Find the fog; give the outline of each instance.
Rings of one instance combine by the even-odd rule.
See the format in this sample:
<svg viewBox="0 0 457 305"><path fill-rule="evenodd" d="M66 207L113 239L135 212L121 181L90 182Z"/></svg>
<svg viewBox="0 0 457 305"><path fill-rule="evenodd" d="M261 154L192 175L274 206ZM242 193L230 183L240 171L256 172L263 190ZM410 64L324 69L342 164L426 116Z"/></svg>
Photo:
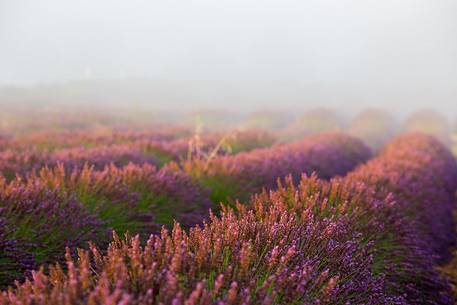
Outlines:
<svg viewBox="0 0 457 305"><path fill-rule="evenodd" d="M341 108L392 107L399 111L409 111L416 108L433 107L449 115L457 115L457 2L452 0L276 0L201 0L197 1L159 0L77 0L0 0L0 103L24 101L103 104L107 105L136 103L156 107L176 107L188 109L199 107L214 107L230 109L281 108L293 109L320 106Z"/></svg>

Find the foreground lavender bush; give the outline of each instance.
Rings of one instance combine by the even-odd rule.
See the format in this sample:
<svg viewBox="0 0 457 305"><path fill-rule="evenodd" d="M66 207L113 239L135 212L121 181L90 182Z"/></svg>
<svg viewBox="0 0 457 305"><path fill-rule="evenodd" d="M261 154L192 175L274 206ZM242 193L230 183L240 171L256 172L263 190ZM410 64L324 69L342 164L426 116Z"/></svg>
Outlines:
<svg viewBox="0 0 457 305"><path fill-rule="evenodd" d="M38 267L34 259L34 254L26 250L26 246L15 238L11 236L10 226L5 218L0 218L0 287L5 287L13 282L14 280L23 278L26 273Z"/></svg>
<svg viewBox="0 0 457 305"><path fill-rule="evenodd" d="M446 282L440 282L433 264L439 260L438 253L447 241L429 239L436 232L445 232L445 224L437 226L431 222L421 225L421 221L434 221L421 215L433 209L442 211L437 215L445 216L442 210L448 210L447 194L455 191L456 164L446 149L432 138L420 135L411 135L398 138L377 157L344 178L333 179L329 182L320 181L315 177L303 177L297 187L295 179L292 175L274 191L254 196L250 205L237 204L235 210L223 206L220 217L212 216L209 223L202 227L192 228L188 234L177 224L169 234L164 228L160 235L152 235L145 246L141 246L139 237L120 239L116 236L105 254L92 245L90 252L80 251L77 262L67 255L67 273L58 264L47 274L43 271L33 273L33 279L0 295L0 304L176 304L452 304ZM433 242L429 250L424 242Z"/></svg>
<svg viewBox="0 0 457 305"><path fill-rule="evenodd" d="M179 169L168 166L159 169L148 164L136 165L132 163L120 168L112 164L100 172L87 165L80 170L76 169L69 173L62 164L53 168L45 168L37 174L33 174L25 181L26 185L34 184L38 181L51 189L68 194L73 194L91 213L95 213L111 229L121 232L159 232L162 225L172 226L174 218L187 227L201 223L208 214L210 203L206 192L189 177Z"/></svg>
<svg viewBox="0 0 457 305"><path fill-rule="evenodd" d="M85 246L89 240L97 241L101 245L109 240L109 230L121 232L144 233L159 232L163 225L172 227L174 219L178 220L187 228L201 223L208 215L210 203L205 191L195 184L192 179L181 171L168 167L158 170L150 165L139 166L131 164L121 168L112 165L99 172L86 165L82 170L75 169L69 174L62 164L53 168L45 168L29 175L24 179L18 178L8 183L3 179L0 184L0 218L2 222L1 245L9 248L0 253L0 283L10 283L12 279L22 279L26 270L63 258L62 253L66 246L72 249ZM16 266L13 258L19 250L33 255L33 264L29 265L20 263L21 254L17 254L18 264L24 268ZM11 269L18 270L12 274Z"/></svg>
<svg viewBox="0 0 457 305"><path fill-rule="evenodd" d="M74 248L83 246L90 240L99 240L100 236L106 237L109 232L103 229L102 223L93 215L84 210L81 204L71 197L62 196L58 193L47 189L45 185L38 183L31 184L26 187L19 183L7 184L3 179L0 184L0 247L0 286L11 282L11 280L23 278L25 272L37 266L63 258L61 251L66 247Z"/></svg>
<svg viewBox="0 0 457 305"><path fill-rule="evenodd" d="M457 188L457 167L455 159L446 147L437 140L429 136L418 134L413 134L398 137L385 148L379 157L375 158L348 175L345 179L363 181L368 185L374 187L379 198L390 192L398 207L396 213L403 216L405 223L406 234L395 233L394 238L400 238L399 244L403 246L393 250L392 254L403 267L397 268L395 273L386 272L389 281L398 285L397 290L403 292L410 304L441 304L449 302L444 295L441 299L438 294L449 295L449 289L442 280L435 269L436 265L448 259L450 247L454 245L456 236L452 214L454 207L454 193Z"/></svg>
<svg viewBox="0 0 457 305"><path fill-rule="evenodd" d="M375 275L372 271L376 237L393 233L382 229L383 224L373 215L384 215L388 223L396 221L389 214L388 205L374 204L370 191L362 185L344 185L338 182L330 183L320 182L313 178L304 178L296 190L290 178L286 188L281 188L270 195L265 194L255 199L251 210L239 204L236 212L225 207L220 218L212 216L210 223L203 228L193 228L188 235L177 224L170 235L165 229L160 235L152 235L143 248L138 237L119 240L116 235L105 256L93 246L90 252L80 251L78 262L67 256L68 273L64 273L58 265L51 269L49 277L42 271L33 274L34 280L18 287L16 291L4 292L0 299L0 304L82 304L309 304L406 304L401 296L391 295L386 288L384 277Z"/></svg>
<svg viewBox="0 0 457 305"><path fill-rule="evenodd" d="M248 200L249 196L254 193L259 192L264 188L269 189L275 189L277 178L283 178L290 174L293 176L294 181L298 182L302 173L310 174L315 171L323 179L328 179L336 175L344 175L358 164L367 160L371 155L370 150L359 140L343 134L336 133L312 136L300 141L288 144L274 146L267 149L259 149L244 153L240 153L234 156L221 156L209 160L195 159L184 163L184 170L212 190L212 200L217 203L230 201L234 199Z"/></svg>
<svg viewBox="0 0 457 305"><path fill-rule="evenodd" d="M454 208L454 194L457 189L457 164L452 154L446 147L433 137L420 134L411 134L398 137L385 147L380 156L372 160L349 175L349 178L358 180L393 193L397 202L402 205L403 213L410 216L410 221L415 227L423 243L424 251L428 251L433 255L443 259L448 256L450 247L454 244L455 237L452 213Z"/></svg>

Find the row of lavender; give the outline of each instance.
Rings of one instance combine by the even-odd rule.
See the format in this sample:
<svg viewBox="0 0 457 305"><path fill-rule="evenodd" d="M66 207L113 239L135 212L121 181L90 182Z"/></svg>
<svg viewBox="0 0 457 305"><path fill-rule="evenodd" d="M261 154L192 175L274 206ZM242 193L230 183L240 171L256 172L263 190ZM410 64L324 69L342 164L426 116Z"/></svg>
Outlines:
<svg viewBox="0 0 457 305"><path fill-rule="evenodd" d="M61 163L52 167L45 167L37 171L27 171L25 176L18 176L12 180L0 180L0 192L1 200L0 217L2 224L0 235L0 244L11 245L0 248L0 284L5 285L43 264L62 259L65 246L74 249L85 245L91 240L102 246L108 240L111 231L140 233L142 237L150 233L159 233L162 225L172 228L174 219L187 228L200 223L208 216L208 209L218 207L219 201L209 201L218 190L205 187L204 180L187 175L175 162L159 169L148 163L140 165L131 163L123 166L112 164L99 169L93 167L95 158L89 158L90 165L74 166L75 162ZM258 181L247 189L243 185L246 180L240 180L236 189L244 191L231 194L238 197L271 185L278 178L283 177L293 168L298 172L315 171L326 177L347 172L359 163L366 161L370 155L369 150L358 140L338 134L310 138L296 143L258 150L238 156L219 156L210 160L213 167L218 161L227 164L241 163L235 168L241 173L250 174L252 181ZM185 168L200 166L203 159L198 158L187 161ZM223 177L233 172L222 172L217 178L224 184ZM263 158L274 158L276 162L274 167ZM250 163L238 161L247 159L259 161ZM113 161L110 154L104 159ZM269 180L258 180L268 175ZM258 168L252 172L252 165ZM242 170L242 166L251 168Z"/></svg>
<svg viewBox="0 0 457 305"><path fill-rule="evenodd" d="M73 170L68 173L62 165L50 169L45 167L37 174L31 174L24 178L18 178L10 182L2 180L0 184L1 203L0 218L3 222L1 236L3 241L20 245L22 250L27 253L25 264L21 263L21 255L15 259L16 273L0 271L0 284L5 285L24 274L30 267L30 257L33 257L34 267L62 258L62 251L66 246L74 248L85 245L91 240L101 243L109 239L111 230L137 232L160 232L160 224L171 225L174 217L188 227L201 222L211 205L206 192L183 172L166 167L159 170L148 164L140 166L131 164L121 168L112 165L99 172L86 166L81 170ZM9 270L9 264L1 259L0 270ZM8 248L1 248L0 257L7 256Z"/></svg>
<svg viewBox="0 0 457 305"><path fill-rule="evenodd" d="M335 178L327 182L316 178L303 176L297 187L291 175L275 191L262 193L252 198L249 205L238 204L236 209L224 208L219 218L213 215L205 227L193 227L188 234L177 224L170 233L164 229L160 235L152 235L143 247L138 237L114 238L106 252L101 252L92 244L90 251L78 251L78 260L73 260L67 251L67 273L58 265L51 267L47 275L42 271L33 273L33 280L3 293L0 299L0 304L247 304L452 304L446 282L441 280L433 266L447 257L447 250L453 240L452 203L457 184L457 166L449 151L433 138L420 135L400 137L392 143L377 157L343 178Z"/></svg>
<svg viewBox="0 0 457 305"><path fill-rule="evenodd" d="M13 179L17 174L23 175L33 170L38 170L45 166L54 166L61 162L69 169L81 169L87 162L99 171L111 163L121 167L131 162L140 165L147 163L153 165L160 166L170 161L178 161L186 159L190 156L204 156L214 149L217 154L235 154L241 151L249 151L256 148L267 147L271 146L275 140L273 136L265 132L251 130L230 132L226 134L191 135L182 131L172 136L173 129L160 132L114 132L106 131L92 135L82 132L77 132L73 135L62 132L57 134L47 133L39 133L28 136L4 140L0 147L0 170L7 179Z"/></svg>
<svg viewBox="0 0 457 305"><path fill-rule="evenodd" d="M183 169L205 186L212 190L211 198L215 202L232 203L235 199L245 201L249 199L250 195L259 192L264 188L268 190L276 188L277 178L282 178L290 174L297 183L302 173L308 173L317 172L321 178L328 179L336 175L343 175L359 164L371 158L371 151L361 141L346 135L338 133L330 133L307 137L303 140L273 147L269 149L258 149L252 152L240 153L233 156L221 156L208 160L196 159L184 161L182 165Z"/></svg>

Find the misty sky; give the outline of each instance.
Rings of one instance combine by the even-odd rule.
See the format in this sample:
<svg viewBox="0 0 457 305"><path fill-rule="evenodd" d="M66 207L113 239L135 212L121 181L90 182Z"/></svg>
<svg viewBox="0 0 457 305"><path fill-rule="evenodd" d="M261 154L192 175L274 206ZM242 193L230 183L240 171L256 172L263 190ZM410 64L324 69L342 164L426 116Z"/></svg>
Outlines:
<svg viewBox="0 0 457 305"><path fill-rule="evenodd" d="M349 84L355 87L378 87L401 86L433 90L448 96L457 94L457 1L453 0L200 0L77 0L0 0L0 85L10 85L66 81L76 79L130 78L134 77L164 80L260 81L305 84Z"/></svg>

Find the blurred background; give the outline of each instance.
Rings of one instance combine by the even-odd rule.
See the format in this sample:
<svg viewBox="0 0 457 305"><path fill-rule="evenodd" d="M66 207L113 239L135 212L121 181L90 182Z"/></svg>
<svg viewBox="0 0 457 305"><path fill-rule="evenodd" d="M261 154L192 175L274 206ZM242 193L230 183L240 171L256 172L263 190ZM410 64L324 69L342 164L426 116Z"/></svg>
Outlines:
<svg viewBox="0 0 457 305"><path fill-rule="evenodd" d="M273 133L281 141L289 141L310 134L326 131L344 131L362 138L374 148L378 148L393 135L402 131L424 131L435 135L448 145L455 145L457 122L457 2L450 0L363 0L276 0L199 0L193 1L121 0L0 0L0 131L4 137L52 128L56 130L146 128L153 126L169 125L213 131L233 129L261 129Z"/></svg>

